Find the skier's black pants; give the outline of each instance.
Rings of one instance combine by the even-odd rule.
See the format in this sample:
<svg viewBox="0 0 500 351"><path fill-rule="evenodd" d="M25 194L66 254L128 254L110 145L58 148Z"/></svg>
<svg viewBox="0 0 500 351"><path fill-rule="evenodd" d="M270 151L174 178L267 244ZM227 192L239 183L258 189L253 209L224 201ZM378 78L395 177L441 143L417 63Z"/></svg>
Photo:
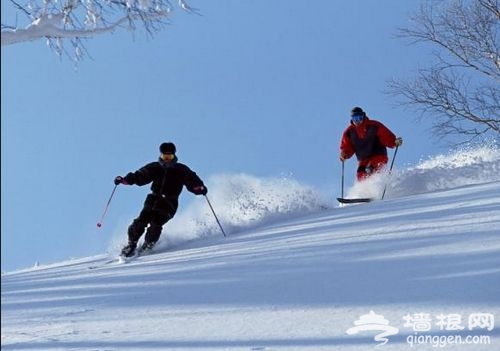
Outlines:
<svg viewBox="0 0 500 351"><path fill-rule="evenodd" d="M137 218L131 224L128 229L128 238L130 243L137 243L147 226L145 238L145 243L155 243L159 240L162 230L163 225L173 218L175 211L173 206L162 199L153 199L154 195L149 194L145 202L144 207Z"/></svg>

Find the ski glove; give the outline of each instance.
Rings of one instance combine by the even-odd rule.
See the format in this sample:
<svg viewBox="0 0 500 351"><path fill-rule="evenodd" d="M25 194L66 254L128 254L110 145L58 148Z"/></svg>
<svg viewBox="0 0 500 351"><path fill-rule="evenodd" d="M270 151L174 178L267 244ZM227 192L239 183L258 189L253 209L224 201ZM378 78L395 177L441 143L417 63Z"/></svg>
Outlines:
<svg viewBox="0 0 500 351"><path fill-rule="evenodd" d="M345 152L341 152L339 156L340 161L342 161L342 162L346 160L347 158L348 160L347 154Z"/></svg>
<svg viewBox="0 0 500 351"><path fill-rule="evenodd" d="M126 185L127 183L123 177L122 176L118 176L114 179L114 183L115 185L124 184Z"/></svg>
<svg viewBox="0 0 500 351"><path fill-rule="evenodd" d="M400 137L399 137L395 139L395 146L399 146L398 147L402 145L403 143L403 139Z"/></svg>
<svg viewBox="0 0 500 351"><path fill-rule="evenodd" d="M206 195L208 191L206 187L204 186L198 186L193 188L193 192L197 195Z"/></svg>

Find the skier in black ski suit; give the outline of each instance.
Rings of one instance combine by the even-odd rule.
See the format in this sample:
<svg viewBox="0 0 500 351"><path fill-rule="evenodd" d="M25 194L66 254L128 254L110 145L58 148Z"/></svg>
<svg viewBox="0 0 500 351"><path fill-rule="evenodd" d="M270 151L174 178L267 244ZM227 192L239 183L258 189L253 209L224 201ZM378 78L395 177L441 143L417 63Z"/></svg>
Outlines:
<svg viewBox="0 0 500 351"><path fill-rule="evenodd" d="M171 142L165 142L160 145L160 156L158 161L149 163L135 172L128 173L125 177L117 176L114 181L116 185L121 184L142 186L151 183L151 193L147 195L143 208L139 215L128 228L128 245L122 249L121 255L128 257L134 256L138 241L147 227L144 243L140 250L151 250L160 237L163 225L173 218L178 208L178 199L184 185L191 192L197 195L207 195L207 189L202 180L187 166L177 161L175 145Z"/></svg>

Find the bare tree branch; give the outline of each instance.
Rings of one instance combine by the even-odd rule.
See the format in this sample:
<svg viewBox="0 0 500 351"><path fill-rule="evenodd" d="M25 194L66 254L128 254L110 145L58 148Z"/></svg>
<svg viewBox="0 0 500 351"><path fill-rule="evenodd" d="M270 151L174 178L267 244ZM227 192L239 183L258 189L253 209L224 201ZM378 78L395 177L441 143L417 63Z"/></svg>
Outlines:
<svg viewBox="0 0 500 351"><path fill-rule="evenodd" d="M414 27L401 29L398 34L414 43L425 43L435 47L434 62L429 69L418 69L416 78L412 81L393 80L389 81L389 93L400 98L399 103L420 112L420 118L433 118L433 130L436 136L442 138L450 136L462 136L469 140L481 137L492 132L496 134L500 133L500 45L499 41L500 29L500 10L498 0L451 0L437 3L430 1L423 4L420 9L411 19Z"/></svg>

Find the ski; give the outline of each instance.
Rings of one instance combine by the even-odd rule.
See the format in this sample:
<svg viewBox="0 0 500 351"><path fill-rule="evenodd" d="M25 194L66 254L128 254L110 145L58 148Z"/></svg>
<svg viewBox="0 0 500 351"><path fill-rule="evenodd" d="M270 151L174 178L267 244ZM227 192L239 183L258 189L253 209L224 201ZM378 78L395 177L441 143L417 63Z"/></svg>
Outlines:
<svg viewBox="0 0 500 351"><path fill-rule="evenodd" d="M91 270L103 267L110 265L114 263L120 263L120 257L116 258L113 258L102 263L94 265L88 267L88 269L92 269Z"/></svg>
<svg viewBox="0 0 500 351"><path fill-rule="evenodd" d="M87 269L92 269L90 270L101 268L112 265L117 264L122 264L127 263L134 257L129 257L129 258L121 256L117 256L119 257L114 258L99 264L87 267L89 268Z"/></svg>
<svg viewBox="0 0 500 351"><path fill-rule="evenodd" d="M128 263L133 260L140 257L149 255L155 253L153 249L143 249L139 247L132 256L128 257L125 256L120 254L119 256L110 259L101 263L91 266L88 267L88 269L95 269L115 264L119 265L120 264L124 264Z"/></svg>
<svg viewBox="0 0 500 351"><path fill-rule="evenodd" d="M369 198L350 198L352 199L344 198L337 198L337 202L338 201L341 203L347 204L352 203L365 203L373 201L375 199Z"/></svg>
<svg viewBox="0 0 500 351"><path fill-rule="evenodd" d="M116 258L114 258L97 265L89 266L88 269L92 269L91 270L105 267L113 265L119 265L128 263L132 260L138 256L125 257L123 256L119 256Z"/></svg>
<svg viewBox="0 0 500 351"><path fill-rule="evenodd" d="M88 269L95 269L107 266L114 264L118 265L122 264L126 264L134 260L134 259L154 253L151 249L146 250L142 250L138 249L135 254L129 257L128 257L121 255L115 258L113 258L102 263L88 267Z"/></svg>
<svg viewBox="0 0 500 351"><path fill-rule="evenodd" d="M89 268L87 269L91 269L91 270L100 268L116 264L116 265L125 264L129 262L135 258L139 256L137 254L130 257L127 257L120 255L117 257L111 259L99 264L87 267Z"/></svg>

